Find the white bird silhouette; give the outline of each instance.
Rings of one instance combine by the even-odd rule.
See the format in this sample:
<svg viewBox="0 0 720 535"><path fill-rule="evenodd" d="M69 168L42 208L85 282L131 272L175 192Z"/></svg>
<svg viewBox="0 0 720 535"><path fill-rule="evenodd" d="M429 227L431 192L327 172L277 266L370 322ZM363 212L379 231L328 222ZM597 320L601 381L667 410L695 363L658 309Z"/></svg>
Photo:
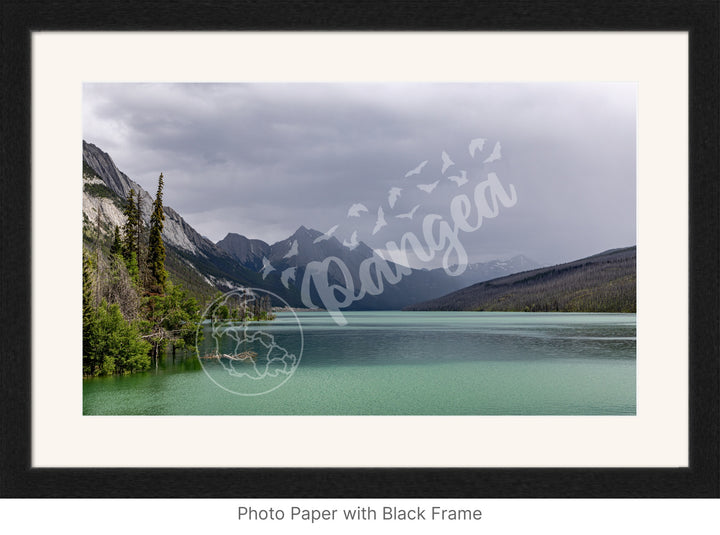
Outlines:
<svg viewBox="0 0 720 535"><path fill-rule="evenodd" d="M262 275L263 279L265 279L267 275L271 272L275 270L275 269L271 264L269 260L265 257L264 256L262 260L263 264L262 271Z"/></svg>
<svg viewBox="0 0 720 535"><path fill-rule="evenodd" d="M382 228L387 225L387 223L385 219L383 210L381 206L379 206L378 209L377 219L374 228L372 232L372 235L374 235Z"/></svg>
<svg viewBox="0 0 720 535"><path fill-rule="evenodd" d="M429 184L417 184L417 188L428 193L430 193L435 189L439 182L439 180L438 180L433 183Z"/></svg>
<svg viewBox="0 0 720 535"><path fill-rule="evenodd" d="M448 167L452 166L455 164L444 150L441 155L442 160L443 164L441 172L444 174Z"/></svg>
<svg viewBox="0 0 720 535"><path fill-rule="evenodd" d="M405 178L407 178L413 175L420 174L423 168L428 162L428 160L426 160L422 162L414 169L409 171L405 174Z"/></svg>
<svg viewBox="0 0 720 535"><path fill-rule="evenodd" d="M358 217L360 216L360 212L368 212L367 208L364 204L360 203L356 203L352 205L348 211L347 217Z"/></svg>
<svg viewBox="0 0 720 535"><path fill-rule="evenodd" d="M475 151L482 151L486 140L485 138L478 138L471 140L468 149L470 154L474 159Z"/></svg>
<svg viewBox="0 0 720 535"><path fill-rule="evenodd" d="M281 281L285 288L289 288L289 280L295 280L295 273L296 267L291 267L284 270L281 274Z"/></svg>
<svg viewBox="0 0 720 535"><path fill-rule="evenodd" d="M468 182L466 170L460 170L461 176L452 176L446 177L450 180L456 183L459 188Z"/></svg>
<svg viewBox="0 0 720 535"><path fill-rule="evenodd" d="M416 211L420 206L421 205L417 205L413 207L411 211L407 213L401 214L394 216L397 218L403 218L412 219L414 214Z"/></svg>
<svg viewBox="0 0 720 535"><path fill-rule="evenodd" d="M355 248L359 245L359 242L357 236L357 230L355 230L352 234L350 240L351 241L344 240L342 244L352 250Z"/></svg>
<svg viewBox="0 0 720 535"><path fill-rule="evenodd" d="M397 200L401 195L402 188L394 187L389 190L388 195L388 203L391 208L394 208L395 205Z"/></svg>
<svg viewBox="0 0 720 535"><path fill-rule="evenodd" d="M329 229L326 233L316 238L313 242L315 244L329 239L339 226L340 225L335 225Z"/></svg>
<svg viewBox="0 0 720 535"><path fill-rule="evenodd" d="M284 260L286 258L290 258L298 254L298 241L294 240L287 254L283 256Z"/></svg>
<svg viewBox="0 0 720 535"><path fill-rule="evenodd" d="M500 142L496 142L496 143L491 154L488 158L485 159L483 163L488 163L501 159L501 146Z"/></svg>

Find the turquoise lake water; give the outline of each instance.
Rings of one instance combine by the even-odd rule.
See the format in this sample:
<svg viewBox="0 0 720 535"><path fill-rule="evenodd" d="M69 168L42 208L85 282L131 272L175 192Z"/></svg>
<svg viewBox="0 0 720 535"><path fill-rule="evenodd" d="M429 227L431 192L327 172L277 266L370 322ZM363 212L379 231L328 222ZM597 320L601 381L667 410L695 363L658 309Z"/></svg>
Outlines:
<svg viewBox="0 0 720 535"><path fill-rule="evenodd" d="M238 327L214 332L206 325L205 338L198 349L203 356L217 348L221 354L253 351L269 360L232 362L221 360L167 357L156 369L138 375L84 379L83 413L87 415L632 415L636 412L636 314L607 314L373 311L344 313L349 324L340 327L324 312L304 312L297 315L303 336L293 313L280 313L275 321L249 325L246 331Z"/></svg>

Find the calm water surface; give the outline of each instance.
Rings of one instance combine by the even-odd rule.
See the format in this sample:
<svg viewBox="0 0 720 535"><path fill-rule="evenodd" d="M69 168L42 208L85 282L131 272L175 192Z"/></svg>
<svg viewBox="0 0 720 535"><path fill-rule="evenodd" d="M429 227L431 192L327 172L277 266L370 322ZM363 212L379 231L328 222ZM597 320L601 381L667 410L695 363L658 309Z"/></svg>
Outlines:
<svg viewBox="0 0 720 535"><path fill-rule="evenodd" d="M346 312L348 326L338 327L325 312L299 313L304 345L301 361L292 377L274 391L259 396L240 396L221 389L208 377L197 358L167 358L156 370L132 376L84 379L84 415L280 415L284 414L329 415L635 415L636 408L636 314L499 313L481 312ZM280 346L297 346L297 326L291 313L283 313L273 322L250 326L272 335ZM208 328L201 352L210 352L213 342Z"/></svg>

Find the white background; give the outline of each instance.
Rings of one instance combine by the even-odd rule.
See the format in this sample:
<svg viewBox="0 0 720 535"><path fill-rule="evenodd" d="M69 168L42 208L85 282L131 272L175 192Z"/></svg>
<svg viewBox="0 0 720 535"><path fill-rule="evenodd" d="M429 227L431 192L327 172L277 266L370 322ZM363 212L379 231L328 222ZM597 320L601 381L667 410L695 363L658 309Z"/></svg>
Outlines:
<svg viewBox="0 0 720 535"><path fill-rule="evenodd" d="M28 500L0 502L0 527L11 527L9 533L92 535L114 535L171 533L181 535L269 534L278 533L309 534L354 534L379 533L433 535L440 533L497 535L546 533L556 535L635 535L645 533L656 535L676 535L680 533L713 533L718 528L718 500L558 500L554 499L532 500L493 499L467 500L261 500L224 499L220 500ZM352 522L340 520L312 523L300 521L238 521L238 506L285 508L288 517L291 506L320 509L337 509L367 506L380 509L384 506L429 508L433 506L479 509L483 512L481 521L442 522L429 520L413 522L385 521Z"/></svg>

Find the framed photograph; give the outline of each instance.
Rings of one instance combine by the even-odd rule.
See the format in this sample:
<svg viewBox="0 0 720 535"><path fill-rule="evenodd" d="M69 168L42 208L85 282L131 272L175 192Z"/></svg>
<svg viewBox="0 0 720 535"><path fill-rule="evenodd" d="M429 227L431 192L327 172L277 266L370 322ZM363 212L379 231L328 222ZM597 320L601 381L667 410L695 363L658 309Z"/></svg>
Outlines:
<svg viewBox="0 0 720 535"><path fill-rule="evenodd" d="M9 340L3 351L2 496L156 497L718 497L718 140L718 5L663 1L650 15L631 2L606 10L583 2L549 6L518 2L471 8L420 3L395 10L351 5L316 24L303 17L304 6L260 8L249 3L210 7L202 27L185 14L161 17L162 1L118 19L111 5L81 17L53 6L19 8L3 21L3 77L3 250L9 251L2 314Z"/></svg>

